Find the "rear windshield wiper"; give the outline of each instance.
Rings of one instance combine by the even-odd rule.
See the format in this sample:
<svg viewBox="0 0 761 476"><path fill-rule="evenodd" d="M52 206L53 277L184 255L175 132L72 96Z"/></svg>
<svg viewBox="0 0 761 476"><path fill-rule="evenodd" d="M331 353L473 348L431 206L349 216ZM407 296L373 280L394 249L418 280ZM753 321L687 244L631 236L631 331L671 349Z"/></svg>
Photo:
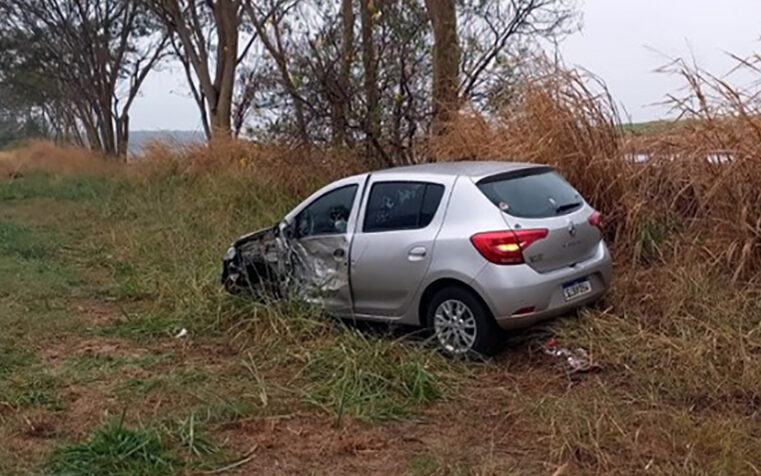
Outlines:
<svg viewBox="0 0 761 476"><path fill-rule="evenodd" d="M559 206L555 208L556 213L560 213L580 207L583 204L580 202L572 202L570 203L564 204Z"/></svg>

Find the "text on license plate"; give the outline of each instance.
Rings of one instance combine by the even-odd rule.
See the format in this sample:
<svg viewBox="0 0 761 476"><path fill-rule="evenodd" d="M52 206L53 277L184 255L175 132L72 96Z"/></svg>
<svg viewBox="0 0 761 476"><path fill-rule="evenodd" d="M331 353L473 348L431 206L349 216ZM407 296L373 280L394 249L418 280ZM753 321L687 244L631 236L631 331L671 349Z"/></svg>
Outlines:
<svg viewBox="0 0 761 476"><path fill-rule="evenodd" d="M565 300L568 301L575 299L590 293L592 290L591 282L587 279L582 279L564 285L563 289Z"/></svg>

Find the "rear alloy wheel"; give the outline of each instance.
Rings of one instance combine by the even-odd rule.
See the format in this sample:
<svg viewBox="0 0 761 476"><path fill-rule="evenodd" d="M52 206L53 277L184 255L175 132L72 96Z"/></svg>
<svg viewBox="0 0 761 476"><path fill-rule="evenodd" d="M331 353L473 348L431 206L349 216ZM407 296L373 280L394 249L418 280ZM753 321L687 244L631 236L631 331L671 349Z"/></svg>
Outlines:
<svg viewBox="0 0 761 476"><path fill-rule="evenodd" d="M476 338L477 330L475 319L471 310L462 302L456 299L450 299L441 303L434 312L434 331L438 341L442 348L449 353L456 354L460 354L465 353L471 350Z"/></svg>
<svg viewBox="0 0 761 476"><path fill-rule="evenodd" d="M495 353L502 333L487 308L468 290L458 287L447 287L436 293L430 303L428 311L428 323L433 330L436 341L442 350L449 355L489 356Z"/></svg>

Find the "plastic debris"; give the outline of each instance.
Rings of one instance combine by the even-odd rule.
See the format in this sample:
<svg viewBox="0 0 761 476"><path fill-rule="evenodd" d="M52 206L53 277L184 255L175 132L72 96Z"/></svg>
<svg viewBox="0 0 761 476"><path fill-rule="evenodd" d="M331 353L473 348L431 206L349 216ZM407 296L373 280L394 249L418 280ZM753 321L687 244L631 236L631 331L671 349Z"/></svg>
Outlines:
<svg viewBox="0 0 761 476"><path fill-rule="evenodd" d="M187 329L186 328L182 328L175 337L175 338L180 339L186 338L188 335L189 334Z"/></svg>
<svg viewBox="0 0 761 476"><path fill-rule="evenodd" d="M599 370L601 366L592 360L586 350L580 347L572 349L560 347L556 338L552 338L543 344L542 348L545 354L558 358L564 359L573 373L587 372Z"/></svg>

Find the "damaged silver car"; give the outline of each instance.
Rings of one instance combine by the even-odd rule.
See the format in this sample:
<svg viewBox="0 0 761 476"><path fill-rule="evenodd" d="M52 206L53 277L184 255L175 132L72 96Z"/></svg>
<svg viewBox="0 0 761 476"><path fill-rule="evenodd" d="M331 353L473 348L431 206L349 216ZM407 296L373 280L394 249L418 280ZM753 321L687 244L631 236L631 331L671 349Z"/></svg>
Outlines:
<svg viewBox="0 0 761 476"><path fill-rule="evenodd" d="M463 161L394 168L345 178L319 189L272 227L240 237L228 250L223 261L222 282L231 293L247 289L279 296L292 292L341 318L383 321L431 328L439 345L446 353L491 355L498 349L503 330L520 328L570 311L597 299L608 289L612 273L611 259L600 230L600 215L552 168L532 163Z"/></svg>

